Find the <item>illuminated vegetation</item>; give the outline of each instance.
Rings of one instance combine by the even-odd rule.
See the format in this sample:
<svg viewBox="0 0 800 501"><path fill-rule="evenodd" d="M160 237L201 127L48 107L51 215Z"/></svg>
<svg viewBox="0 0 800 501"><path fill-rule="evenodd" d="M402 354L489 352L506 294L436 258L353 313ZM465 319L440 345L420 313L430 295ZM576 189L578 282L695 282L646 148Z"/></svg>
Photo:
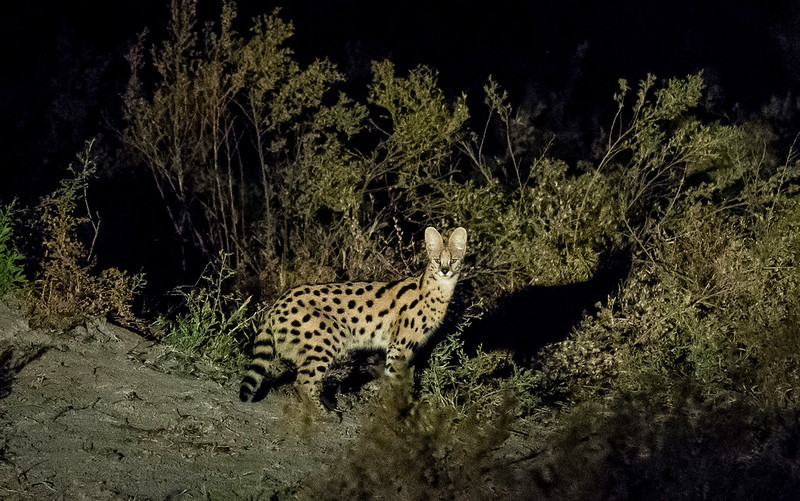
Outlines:
<svg viewBox="0 0 800 501"><path fill-rule="evenodd" d="M797 438L800 433L800 169L791 138L765 117L735 125L707 119L702 73L661 81L650 75L634 88L620 80L616 113L607 131L597 131L595 154L575 164L554 157L527 116L516 113L499 84L490 79L485 87L486 124L471 124L466 95L449 99L439 87L435 70L423 66L401 72L388 60L372 63L372 81L363 102L348 96L345 76L328 60L299 64L288 45L294 28L278 12L255 19L248 33L235 31L236 4L224 1L218 22L201 26L192 0L175 0L168 38L151 44L143 35L129 50L130 76L119 135L126 151L150 171L176 234L203 254L214 270L198 289L184 294L184 309L155 323L152 331L191 356L204 356L234 373L243 363L244 331L252 328L258 298L268 301L298 283L356 279L392 279L420 270L423 252L414 246L425 226L468 228L471 252L455 306L436 347L407 380L362 406L366 427L335 466L302 488L309 498L478 499L517 498L672 498L786 496L800 487ZM35 318L66 318L72 324L89 314L131 319L130 305L140 280L112 268L96 277L75 228L90 221L74 214L95 166L88 151L78 157L81 164L39 208L46 254L29 294ZM624 253L632 264L616 277L614 291L590 303L575 305L580 317L564 325L559 339L535 345L543 317L518 317L514 332L498 332L487 319L507 299L570 284L590 283L609 248ZM11 243L10 209L0 210L0 294L22 283L19 254ZM492 336L533 338L533 357L468 347L464 338L470 327ZM498 453L511 436L528 451L512 458Z"/></svg>

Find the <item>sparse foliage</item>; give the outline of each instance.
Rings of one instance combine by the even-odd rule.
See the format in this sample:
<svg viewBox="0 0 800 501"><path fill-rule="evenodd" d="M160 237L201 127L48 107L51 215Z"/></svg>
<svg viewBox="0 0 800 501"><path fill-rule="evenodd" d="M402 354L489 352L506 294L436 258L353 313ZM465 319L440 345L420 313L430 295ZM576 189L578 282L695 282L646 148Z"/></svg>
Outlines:
<svg viewBox="0 0 800 501"><path fill-rule="evenodd" d="M236 15L234 3L224 2L219 22L198 27L195 0L175 0L173 4L169 39L153 48L147 58L144 33L128 54L132 74L125 97L125 127L121 132L122 141L150 168L177 233L187 237L213 262L220 250L231 255L232 267L260 280L265 296L273 297L294 284L376 274L395 265L394 253L400 251L410 258L401 235L391 236L387 230L402 217L431 218L418 199L423 192L433 192L432 200L442 196L435 188L452 171L448 160L468 116L464 98L450 106L436 85L434 72L421 66L404 78L396 76L393 65L387 61L373 64L374 81L368 102L385 115L370 120L368 107L333 89L344 77L325 59L301 68L285 44L294 29L276 13L255 19L249 35L238 34L231 26ZM368 136L376 146L366 153L355 147ZM150 83L141 76L152 66L156 79Z"/></svg>
<svg viewBox="0 0 800 501"><path fill-rule="evenodd" d="M14 244L13 237L13 227L14 203L6 206L0 206L0 298L12 291L17 290L25 284L25 280L24 271L22 265L23 256Z"/></svg>
<svg viewBox="0 0 800 501"><path fill-rule="evenodd" d="M586 320L569 340L554 347L542 361L551 389L578 401L602 391L637 391L651 378L678 380L689 376L709 400L729 391L740 391L769 405L797 405L795 390L800 383L794 354L799 346L797 317L798 277L793 255L797 256L797 163L791 154L785 163L770 162L764 153L766 133L753 125L738 127L696 127L692 129L705 139L681 136L685 144L706 144L704 148L680 155L679 175L660 178L670 195L649 199L653 205L637 227L627 226L638 246L634 268L618 297L610 301L595 317ZM663 134L648 134L650 149L662 152L641 157L666 159L664 152L676 143ZM662 183L646 179L654 170L633 166L634 173L642 178L631 193L644 194L643 187ZM679 98L681 93L671 92L668 99L659 94L658 104ZM686 110L686 106L663 104L667 110ZM684 91L691 105L697 93ZM643 116L662 116L666 113L642 112ZM641 88L649 89L649 79Z"/></svg>
<svg viewBox="0 0 800 501"><path fill-rule="evenodd" d="M89 215L81 217L76 214L79 202L86 202L87 185L96 168L92 151L93 143L91 140L77 157L77 163L69 166L70 177L64 179L57 190L43 199L39 207L41 223L43 228L45 254L41 272L32 285L30 292L32 314L36 322L46 325L70 327L94 316L108 315L123 323L136 323L131 307L134 296L144 283L142 275L129 276L126 272L113 268L102 270L99 276L93 273L89 253L85 245L78 239L78 227L91 221Z"/></svg>
<svg viewBox="0 0 800 501"><path fill-rule="evenodd" d="M436 408L447 408L456 411L456 416L476 416L481 419L491 416L511 403L522 413L529 411L540 403L536 394L537 374L514 363L507 353L478 351L474 356L467 355L461 337L464 330L475 320L483 317L483 305L479 304L470 307L453 332L437 345L429 357L428 366L420 374L420 397Z"/></svg>
<svg viewBox="0 0 800 501"><path fill-rule="evenodd" d="M250 305L250 297L244 298L234 292L226 292L234 273L227 265L228 257L223 255L219 257L222 264L221 270L202 277L201 286L180 293L184 300L182 311L173 318L160 316L152 324L153 331L166 342L173 346L190 361L194 359L204 358L229 373L241 369L247 360L243 346L257 328L256 323L260 313L259 309L252 311Z"/></svg>
<svg viewBox="0 0 800 501"><path fill-rule="evenodd" d="M487 105L492 111L503 134L503 148L499 154L492 155L486 145L492 117L482 136L475 134L461 143L473 171L473 177L465 182L451 179L438 188L453 194L437 207L432 207L431 211L469 226L475 245L475 284L480 295L489 300L503 293L514 292L528 285L553 285L585 280L596 264L598 250L617 239L621 221L620 193L612 179L604 174L590 171L584 163L572 169L564 162L550 157L546 150L539 152L531 151L531 128L522 117L513 117L506 94L491 80L485 87Z"/></svg>

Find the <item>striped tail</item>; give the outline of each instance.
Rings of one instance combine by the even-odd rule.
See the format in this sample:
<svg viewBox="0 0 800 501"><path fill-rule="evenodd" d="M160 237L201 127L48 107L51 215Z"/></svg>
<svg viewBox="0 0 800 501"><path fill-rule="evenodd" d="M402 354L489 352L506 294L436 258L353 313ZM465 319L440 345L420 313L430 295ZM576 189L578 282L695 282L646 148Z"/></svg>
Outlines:
<svg viewBox="0 0 800 501"><path fill-rule="evenodd" d="M253 352L253 359L241 383L240 390L240 400L244 402L251 401L258 391L263 383L266 376L271 370L271 365L275 355L274 339L271 332L267 328L259 334L255 341Z"/></svg>

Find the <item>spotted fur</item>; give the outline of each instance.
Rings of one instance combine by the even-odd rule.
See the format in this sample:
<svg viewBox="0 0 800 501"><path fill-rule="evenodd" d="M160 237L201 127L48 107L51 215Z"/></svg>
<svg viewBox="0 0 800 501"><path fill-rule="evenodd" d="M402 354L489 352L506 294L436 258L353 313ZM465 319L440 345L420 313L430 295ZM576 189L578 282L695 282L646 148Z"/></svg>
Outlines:
<svg viewBox="0 0 800 501"><path fill-rule="evenodd" d="M419 347L424 344L442 322L455 287L466 250L467 231L459 227L451 234L447 247L437 229L428 226L424 235L429 262L423 275L390 282L351 282L300 286L288 291L266 312L262 328L255 341L252 362L241 383L240 394L241 401L251 401L265 380L276 381L288 360L297 368L297 387L315 402L319 402L322 381L332 362L344 352L361 349L382 349L386 351L386 374L391 376L397 373Z"/></svg>

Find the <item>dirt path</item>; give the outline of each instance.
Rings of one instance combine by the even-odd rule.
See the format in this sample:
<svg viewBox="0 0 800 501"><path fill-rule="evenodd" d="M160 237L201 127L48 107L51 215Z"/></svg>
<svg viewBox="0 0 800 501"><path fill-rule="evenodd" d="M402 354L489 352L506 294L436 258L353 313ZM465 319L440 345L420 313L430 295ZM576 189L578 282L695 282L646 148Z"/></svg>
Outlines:
<svg viewBox="0 0 800 501"><path fill-rule="evenodd" d="M131 331L98 321L64 334L31 329L19 313L0 302L0 500L51 499L201 499L206 498L289 499L302 481L339 455L358 430L353 418L346 417L342 423L294 424L287 414L294 401L291 397L277 393L256 404L243 404L236 399L238 381L216 382L181 372L164 347L152 344Z"/></svg>

